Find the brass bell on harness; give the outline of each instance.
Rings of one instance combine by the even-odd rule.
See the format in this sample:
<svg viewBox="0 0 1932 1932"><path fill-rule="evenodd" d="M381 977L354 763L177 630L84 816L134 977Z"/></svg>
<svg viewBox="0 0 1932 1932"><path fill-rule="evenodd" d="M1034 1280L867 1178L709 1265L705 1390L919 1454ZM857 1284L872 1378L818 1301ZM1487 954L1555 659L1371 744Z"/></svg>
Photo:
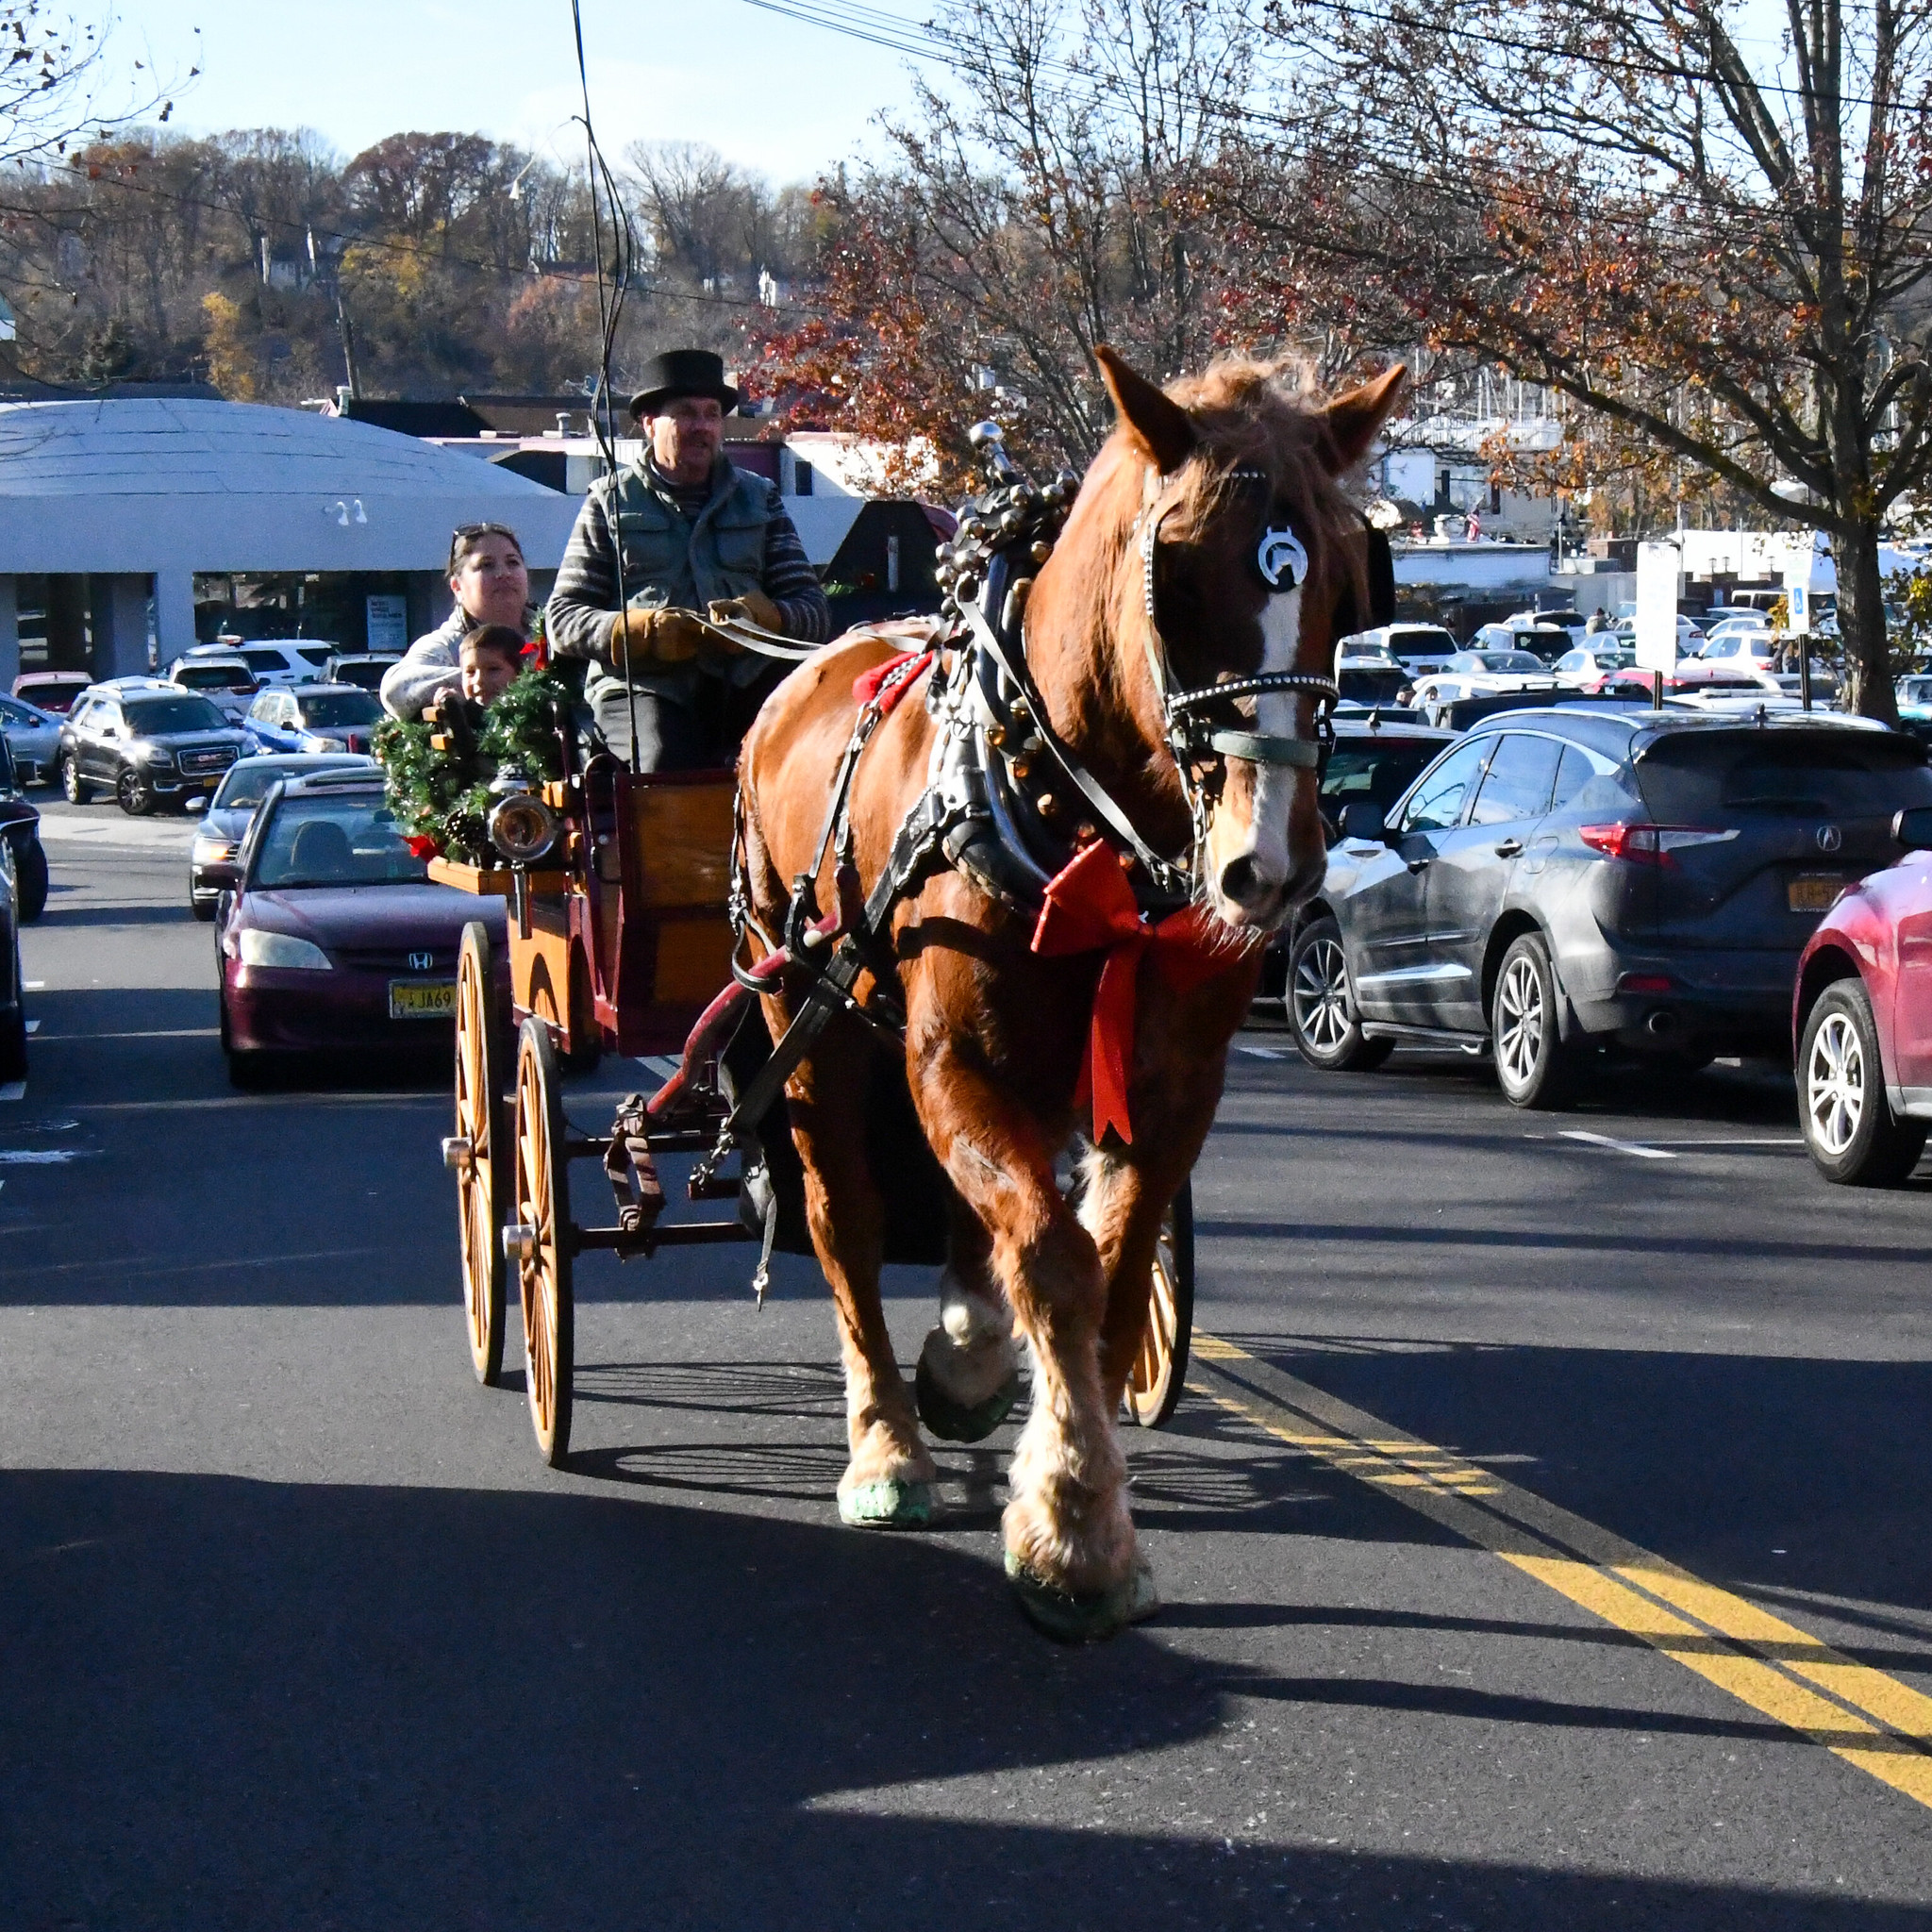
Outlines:
<svg viewBox="0 0 1932 1932"><path fill-rule="evenodd" d="M1031 546L1029 554L1032 560L1037 564L1043 564L1052 555L1052 545L1043 541L1036 541Z"/></svg>

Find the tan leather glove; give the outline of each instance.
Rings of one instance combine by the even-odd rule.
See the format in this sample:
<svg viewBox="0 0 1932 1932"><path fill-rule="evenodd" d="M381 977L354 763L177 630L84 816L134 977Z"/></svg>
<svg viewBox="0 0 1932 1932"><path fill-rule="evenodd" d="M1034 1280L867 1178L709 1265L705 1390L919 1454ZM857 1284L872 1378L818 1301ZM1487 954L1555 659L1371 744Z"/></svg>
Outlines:
<svg viewBox="0 0 1932 1932"><path fill-rule="evenodd" d="M716 622L726 623L734 620L747 623L760 629L781 634L785 631L783 613L775 603L760 590L754 589L740 597L710 602L708 614Z"/></svg>
<svg viewBox="0 0 1932 1932"><path fill-rule="evenodd" d="M631 608L618 614L612 627L609 653L612 669L622 673L625 660L625 643L631 666L683 664L694 658L708 636L694 614L685 610Z"/></svg>

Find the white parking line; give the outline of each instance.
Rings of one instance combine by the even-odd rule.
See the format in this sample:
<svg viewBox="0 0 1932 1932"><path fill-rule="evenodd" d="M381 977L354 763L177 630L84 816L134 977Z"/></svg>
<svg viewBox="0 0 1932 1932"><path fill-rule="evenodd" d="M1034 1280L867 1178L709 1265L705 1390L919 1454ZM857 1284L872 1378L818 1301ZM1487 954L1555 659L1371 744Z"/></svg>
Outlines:
<svg viewBox="0 0 1932 1932"><path fill-rule="evenodd" d="M1560 1138L1597 1146L1637 1158L1657 1160L1671 1160L1678 1157L1670 1152L1583 1130L1562 1130Z"/></svg>
<svg viewBox="0 0 1932 1932"><path fill-rule="evenodd" d="M26 1150L0 1150L0 1165L44 1165L66 1164L94 1152L90 1149L30 1149Z"/></svg>
<svg viewBox="0 0 1932 1932"><path fill-rule="evenodd" d="M1247 1056L1271 1060L1285 1059L1289 1056L1281 1050L1268 1047L1241 1044L1236 1047L1237 1051Z"/></svg>

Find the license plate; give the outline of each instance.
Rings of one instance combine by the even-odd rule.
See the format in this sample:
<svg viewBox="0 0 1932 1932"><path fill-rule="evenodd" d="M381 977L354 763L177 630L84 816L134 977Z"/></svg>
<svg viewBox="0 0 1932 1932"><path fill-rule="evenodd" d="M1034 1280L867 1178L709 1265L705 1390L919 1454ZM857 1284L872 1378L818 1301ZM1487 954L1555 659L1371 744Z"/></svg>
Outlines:
<svg viewBox="0 0 1932 1932"><path fill-rule="evenodd" d="M1788 883L1788 902L1790 909L1796 911L1827 911L1848 883L1843 877L1808 875L1790 879Z"/></svg>
<svg viewBox="0 0 1932 1932"><path fill-rule="evenodd" d="M456 1008L456 983L452 980L432 982L411 981L391 981L389 988L389 1013L392 1020L453 1018Z"/></svg>

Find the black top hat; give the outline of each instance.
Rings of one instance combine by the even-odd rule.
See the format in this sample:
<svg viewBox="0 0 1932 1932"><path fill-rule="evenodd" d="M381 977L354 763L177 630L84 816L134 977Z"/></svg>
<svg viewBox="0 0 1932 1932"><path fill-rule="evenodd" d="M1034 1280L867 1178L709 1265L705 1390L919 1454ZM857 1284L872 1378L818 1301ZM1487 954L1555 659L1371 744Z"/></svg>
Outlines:
<svg viewBox="0 0 1932 1932"><path fill-rule="evenodd" d="M634 419L657 410L662 404L680 397L713 397L727 413L739 404L739 391L726 383L722 358L711 352L696 349L678 349L660 352L648 362L643 373L643 386L630 398L629 410Z"/></svg>

